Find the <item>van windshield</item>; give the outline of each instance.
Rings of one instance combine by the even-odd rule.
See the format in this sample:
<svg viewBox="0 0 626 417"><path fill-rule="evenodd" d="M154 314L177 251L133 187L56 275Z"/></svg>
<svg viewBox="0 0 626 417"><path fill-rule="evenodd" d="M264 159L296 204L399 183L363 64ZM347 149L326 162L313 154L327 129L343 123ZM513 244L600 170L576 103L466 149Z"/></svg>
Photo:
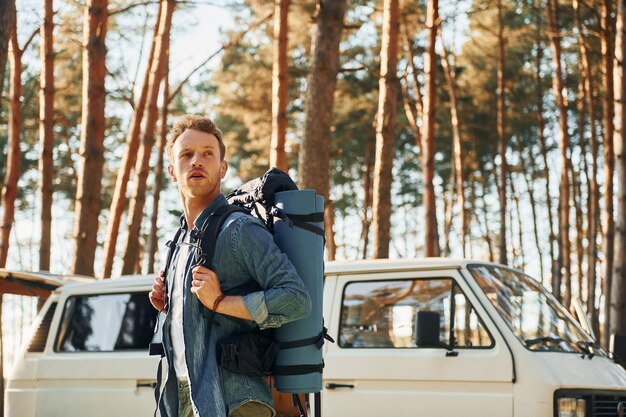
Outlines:
<svg viewBox="0 0 626 417"><path fill-rule="evenodd" d="M580 353L584 355L600 355L607 356L605 352L584 332L565 308L536 280L524 274L507 268L490 265L484 265L474 264L467 267L490 301L523 345L530 350L537 351L551 351L575 353Z"/></svg>

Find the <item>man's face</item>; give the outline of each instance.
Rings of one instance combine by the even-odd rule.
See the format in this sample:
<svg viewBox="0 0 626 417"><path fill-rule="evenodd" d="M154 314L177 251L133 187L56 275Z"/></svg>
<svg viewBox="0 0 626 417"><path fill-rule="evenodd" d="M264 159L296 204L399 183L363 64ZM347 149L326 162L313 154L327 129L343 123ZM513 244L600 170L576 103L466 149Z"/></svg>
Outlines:
<svg viewBox="0 0 626 417"><path fill-rule="evenodd" d="M178 183L179 190L186 197L192 199L205 199L210 200L220 193L220 183L227 170L226 162L220 160L219 140L212 134L191 129L187 129L177 139L172 149L173 159L168 167L168 171L173 181Z"/></svg>

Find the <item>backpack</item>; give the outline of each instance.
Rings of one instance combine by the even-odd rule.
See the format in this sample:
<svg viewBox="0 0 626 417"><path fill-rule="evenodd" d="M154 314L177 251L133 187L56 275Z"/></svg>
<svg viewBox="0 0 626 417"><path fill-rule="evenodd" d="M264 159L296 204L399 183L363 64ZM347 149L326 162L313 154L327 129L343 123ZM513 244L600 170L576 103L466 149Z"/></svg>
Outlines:
<svg viewBox="0 0 626 417"><path fill-rule="evenodd" d="M310 274L310 268L298 267L298 261L287 252L303 245L300 240L295 246L286 235L287 244L278 245L288 256L305 282L313 303L318 305L313 309L309 318L286 324L278 329L259 330L231 337L218 345L218 361L227 369L233 372L251 375L275 375L277 390L290 393L317 392L321 390L321 373L324 365L321 359L321 348L325 340L334 341L328 334L321 317L321 285L307 285L305 274ZM263 175L244 184L227 196L229 204L218 207L190 237L200 244L192 246L202 249L196 253L196 263L210 268L213 259L217 237L223 224L231 213L240 212L259 218L277 240L277 229L282 229L289 235L290 229L297 228L306 232L310 238L317 239L321 259L323 255L324 234L323 223L323 199L310 190L300 190L289 176L276 168L272 168ZM289 212L281 201L285 192L297 194L287 196L300 202L303 193L317 200L315 211L303 214ZM253 284L229 290L225 295L244 295L261 289ZM175 244L179 238L180 229L173 240L167 243L168 249L165 271L169 270ZM281 360L281 351L300 348L299 354L303 363L294 363L293 355L286 355L287 361ZM297 375L318 374L320 382L311 384L310 377L299 385ZM313 278L313 284L321 284L323 277L323 258L317 276ZM210 320L215 313L208 309L203 312ZM310 334L302 336L303 330ZM318 360L312 360L311 353ZM310 352L302 352L308 347ZM298 330L292 335L294 327Z"/></svg>
<svg viewBox="0 0 626 417"><path fill-rule="evenodd" d="M274 237L275 243L288 256L307 287L312 303L312 309L309 318L288 323L277 329L256 330L231 337L218 345L218 362L231 371L251 375L274 375L275 388L282 392L291 393L294 403L304 416L303 407L298 394L315 393L316 401L319 405L319 393L322 388L322 371L324 366L321 348L325 340L334 342L323 325L322 310L324 231L323 197L315 195L314 190L300 190L289 176L276 168L272 168L263 175L244 184L227 196L229 204L221 206L212 213L191 237L201 244L193 246L201 249L197 254L197 263L210 268L214 254L217 237L223 224L231 213L240 212L259 218ZM173 240L167 243L168 249L165 271L169 270L175 246L180 236L180 228ZM244 295L260 289L253 286L246 288L236 288L225 295ZM153 349L151 345L151 354L163 354L161 349ZM216 313L208 309L204 313L210 317ZM158 403L158 386L155 394Z"/></svg>
<svg viewBox="0 0 626 417"><path fill-rule="evenodd" d="M288 241L281 246L281 241L275 242L288 256L307 285L313 304L318 300L319 308L313 308L310 319L299 320L276 329L263 330L236 336L222 343L218 358L224 367L234 372L258 375L276 375L277 390L291 393L321 391L321 373L324 365L321 359L321 348L325 340L332 340L323 326L321 316L321 292L314 294L314 290L321 290L321 285L314 288L307 284L304 274L311 271L302 271L298 268L297 261L287 250L307 244L301 241L295 246L288 236L284 236ZM289 175L273 167L262 176L246 183L227 196L229 204L219 207L200 228L200 244L204 266L210 265L214 254L216 240L222 225L231 213L238 212L248 213L260 219L277 241L282 229L283 235L288 234L296 227L317 241L322 257L324 240L323 217L323 204L318 205L320 210L301 214L291 212L281 199L286 195L299 200L306 195L316 197L312 190L299 190ZM289 349L304 348L310 346L312 354L320 357L313 361L306 353L301 352L302 363L295 363L291 360L283 361L281 353ZM310 386L310 381L305 383L306 387L298 386L297 376L317 373L319 377L319 389ZM259 288L236 288L231 294L242 295L258 290ZM323 259L319 279L313 278L319 285L323 278ZM302 335L302 329L308 329L310 334ZM311 332L315 327L315 321L319 322L318 329ZM293 334L294 327L300 330ZM312 248L306 248L307 253Z"/></svg>

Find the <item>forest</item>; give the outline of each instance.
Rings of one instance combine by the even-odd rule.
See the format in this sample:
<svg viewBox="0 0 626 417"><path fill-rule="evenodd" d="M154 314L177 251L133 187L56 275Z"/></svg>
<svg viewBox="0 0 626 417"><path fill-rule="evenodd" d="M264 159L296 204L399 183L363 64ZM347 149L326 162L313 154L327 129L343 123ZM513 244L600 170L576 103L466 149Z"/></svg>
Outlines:
<svg viewBox="0 0 626 417"><path fill-rule="evenodd" d="M174 118L188 112L212 117L224 134L230 171L222 189L226 192L274 166L290 173L300 188L312 188L325 197L326 260L445 256L492 261L523 270L540 280L568 309L580 303L605 347L612 333L626 333L626 169L624 165L625 27L626 0L276 0L272 2L257 0L39 0L0 0L0 174L3 179L0 201L0 267L92 276L98 279L160 270L165 242L170 239L181 211L175 187L168 178L164 143ZM203 26L217 27L216 39L181 35ZM28 320L14 313L3 333L17 334ZM193 66L181 58L180 49L193 52ZM32 318L33 304L20 309ZM221 14L198 13L209 6Z"/></svg>

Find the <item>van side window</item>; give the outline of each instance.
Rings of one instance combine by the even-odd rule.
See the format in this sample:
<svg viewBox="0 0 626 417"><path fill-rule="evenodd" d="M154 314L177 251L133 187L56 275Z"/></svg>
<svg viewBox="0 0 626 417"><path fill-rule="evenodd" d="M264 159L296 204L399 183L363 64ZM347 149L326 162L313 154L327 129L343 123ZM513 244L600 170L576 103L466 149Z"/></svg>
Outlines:
<svg viewBox="0 0 626 417"><path fill-rule="evenodd" d="M450 278L429 278L425 279L350 282L346 285L343 295L339 336L339 346L343 348L420 348L417 337L417 320L418 312L423 311L436 312L439 318L439 341L441 347L450 346L457 348L488 348L493 346L493 339L484 326L470 302L456 283Z"/></svg>
<svg viewBox="0 0 626 417"><path fill-rule="evenodd" d="M47 341L52 320L56 309L57 302L52 303L48 309L36 331L28 345L28 352L34 353L37 352L43 352Z"/></svg>
<svg viewBox="0 0 626 417"><path fill-rule="evenodd" d="M153 330L156 320L156 314L150 303L146 292L94 295L85 295L69 297L65 303L63 315L57 336L55 347L56 352L102 352L124 350L147 350L153 334Z"/></svg>

